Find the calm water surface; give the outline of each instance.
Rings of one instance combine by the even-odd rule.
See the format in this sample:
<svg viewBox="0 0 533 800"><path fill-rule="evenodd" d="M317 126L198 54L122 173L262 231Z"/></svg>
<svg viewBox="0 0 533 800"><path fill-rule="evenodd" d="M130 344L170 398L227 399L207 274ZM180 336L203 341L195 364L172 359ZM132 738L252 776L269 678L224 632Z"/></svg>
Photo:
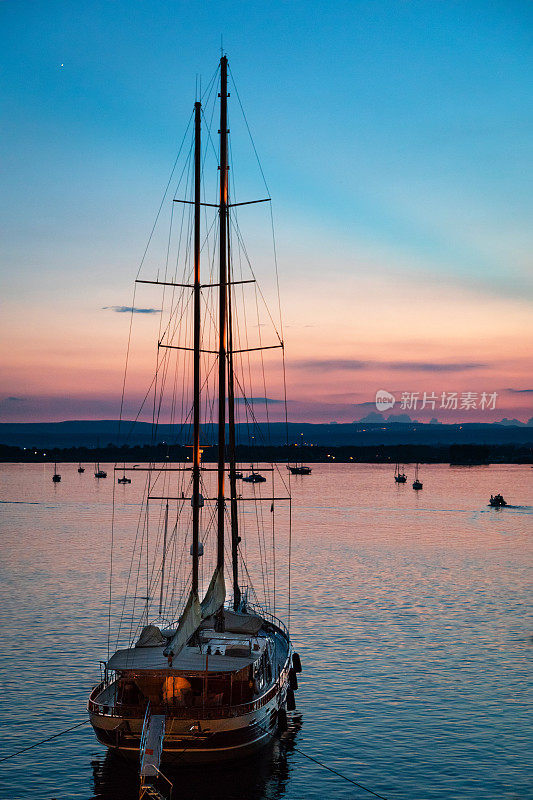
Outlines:
<svg viewBox="0 0 533 800"><path fill-rule="evenodd" d="M174 772L175 798L261 800L369 797L306 759L298 750L311 754L391 800L524 800L531 797L530 661L533 647L530 586L533 527L533 471L527 466L456 468L432 465L420 470L425 489L415 494L410 484L395 486L390 466L315 465L311 476L294 479L292 636L304 664L297 697L298 712L283 746L275 745L258 758L222 769ZM0 465L1 585L0 690L1 756L83 720L88 693L98 678L98 660L106 657L108 570L112 477L97 483L90 467L80 476L75 464L61 465L62 483L52 485L50 465L4 465ZM0 798L135 800L139 796L135 766L110 757L87 726L0 765ZM118 487L117 572L126 570L141 486ZM487 508L489 494L501 491L511 505L503 510Z"/></svg>

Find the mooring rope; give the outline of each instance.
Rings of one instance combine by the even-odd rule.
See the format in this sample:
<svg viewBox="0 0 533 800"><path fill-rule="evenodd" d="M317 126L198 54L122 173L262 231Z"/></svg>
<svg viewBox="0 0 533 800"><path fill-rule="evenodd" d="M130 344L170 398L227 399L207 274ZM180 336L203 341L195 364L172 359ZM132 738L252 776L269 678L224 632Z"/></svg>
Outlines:
<svg viewBox="0 0 533 800"><path fill-rule="evenodd" d="M11 759L20 754L28 751L40 745L64 735L65 734L90 722L89 718L58 733L34 743L11 754L0 758L0 763Z"/></svg>
<svg viewBox="0 0 533 800"><path fill-rule="evenodd" d="M279 742L283 747L285 751L293 750L319 766L356 787L381 800L389 800L389 799L358 782L334 768L307 753L293 744L289 747L281 738L279 734L275 734ZM1 758L0 763L11 759L19 755L43 744L58 738L68 733L89 723L90 719L86 719L66 729L41 740ZM188 747L187 746L174 756L169 763L173 764L183 756Z"/></svg>

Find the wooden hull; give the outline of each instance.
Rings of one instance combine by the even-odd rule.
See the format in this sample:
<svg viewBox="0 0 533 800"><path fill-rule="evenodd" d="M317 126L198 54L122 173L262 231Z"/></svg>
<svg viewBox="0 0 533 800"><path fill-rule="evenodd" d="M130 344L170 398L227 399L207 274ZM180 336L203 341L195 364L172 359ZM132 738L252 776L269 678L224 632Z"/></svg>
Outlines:
<svg viewBox="0 0 533 800"><path fill-rule="evenodd" d="M214 719L180 718L167 717L166 730L163 746L162 762L176 765L185 764L213 763L237 759L253 754L269 743L277 730L278 720L278 709L282 701L281 693L277 693L264 707L240 716ZM143 721L142 717L112 717L90 712L90 720L98 740L111 750L129 758L138 758Z"/></svg>

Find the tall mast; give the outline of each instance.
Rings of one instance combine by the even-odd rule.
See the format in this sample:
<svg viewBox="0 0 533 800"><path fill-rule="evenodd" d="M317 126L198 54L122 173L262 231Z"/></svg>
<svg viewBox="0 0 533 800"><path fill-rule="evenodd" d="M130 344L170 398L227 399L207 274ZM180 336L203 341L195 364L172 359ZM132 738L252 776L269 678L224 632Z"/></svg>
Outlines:
<svg viewBox="0 0 533 800"><path fill-rule="evenodd" d="M193 348L194 352L193 359L193 468L192 507L193 511L192 544L192 594L198 594L199 531L200 509L200 360L200 298L200 251L201 157L201 102L195 102L195 183L194 206L194 300L193 321L194 333Z"/></svg>
<svg viewBox="0 0 533 800"><path fill-rule="evenodd" d="M217 568L223 569L224 561L224 517L225 513L224 500L225 454L226 386L226 336L227 314L227 211L228 189L227 122L227 58L222 56L220 62L221 77L220 100L220 160L219 245L220 266L219 275L219 343L218 355L219 363L218 388L219 392L218 407L218 480L217 503Z"/></svg>
<svg viewBox="0 0 533 800"><path fill-rule="evenodd" d="M236 461L234 384L233 341L233 319L232 314L231 269L229 225L229 213L228 215L228 429L230 494L231 542L232 564L233 598L234 611L237 611L240 605L241 594L238 582L238 546L239 542L236 481Z"/></svg>

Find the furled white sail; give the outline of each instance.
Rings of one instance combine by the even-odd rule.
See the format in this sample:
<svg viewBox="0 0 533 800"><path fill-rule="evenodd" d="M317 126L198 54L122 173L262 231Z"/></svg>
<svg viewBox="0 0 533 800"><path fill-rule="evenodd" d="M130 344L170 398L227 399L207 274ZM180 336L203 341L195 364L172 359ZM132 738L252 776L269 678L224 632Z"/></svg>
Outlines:
<svg viewBox="0 0 533 800"><path fill-rule="evenodd" d="M165 656L176 656L183 648L202 622L202 612L200 602L197 595L191 593L184 611L180 619L177 630L164 652Z"/></svg>
<svg viewBox="0 0 533 800"><path fill-rule="evenodd" d="M216 568L211 579L210 583L201 605L202 620L217 613L224 603L226 594L223 568Z"/></svg>
<svg viewBox="0 0 533 800"><path fill-rule="evenodd" d="M212 577L203 601L200 603L197 595L191 594L179 623L177 630L164 652L168 656L177 656L205 619L217 613L223 606L226 595L224 576L222 568L216 568Z"/></svg>

